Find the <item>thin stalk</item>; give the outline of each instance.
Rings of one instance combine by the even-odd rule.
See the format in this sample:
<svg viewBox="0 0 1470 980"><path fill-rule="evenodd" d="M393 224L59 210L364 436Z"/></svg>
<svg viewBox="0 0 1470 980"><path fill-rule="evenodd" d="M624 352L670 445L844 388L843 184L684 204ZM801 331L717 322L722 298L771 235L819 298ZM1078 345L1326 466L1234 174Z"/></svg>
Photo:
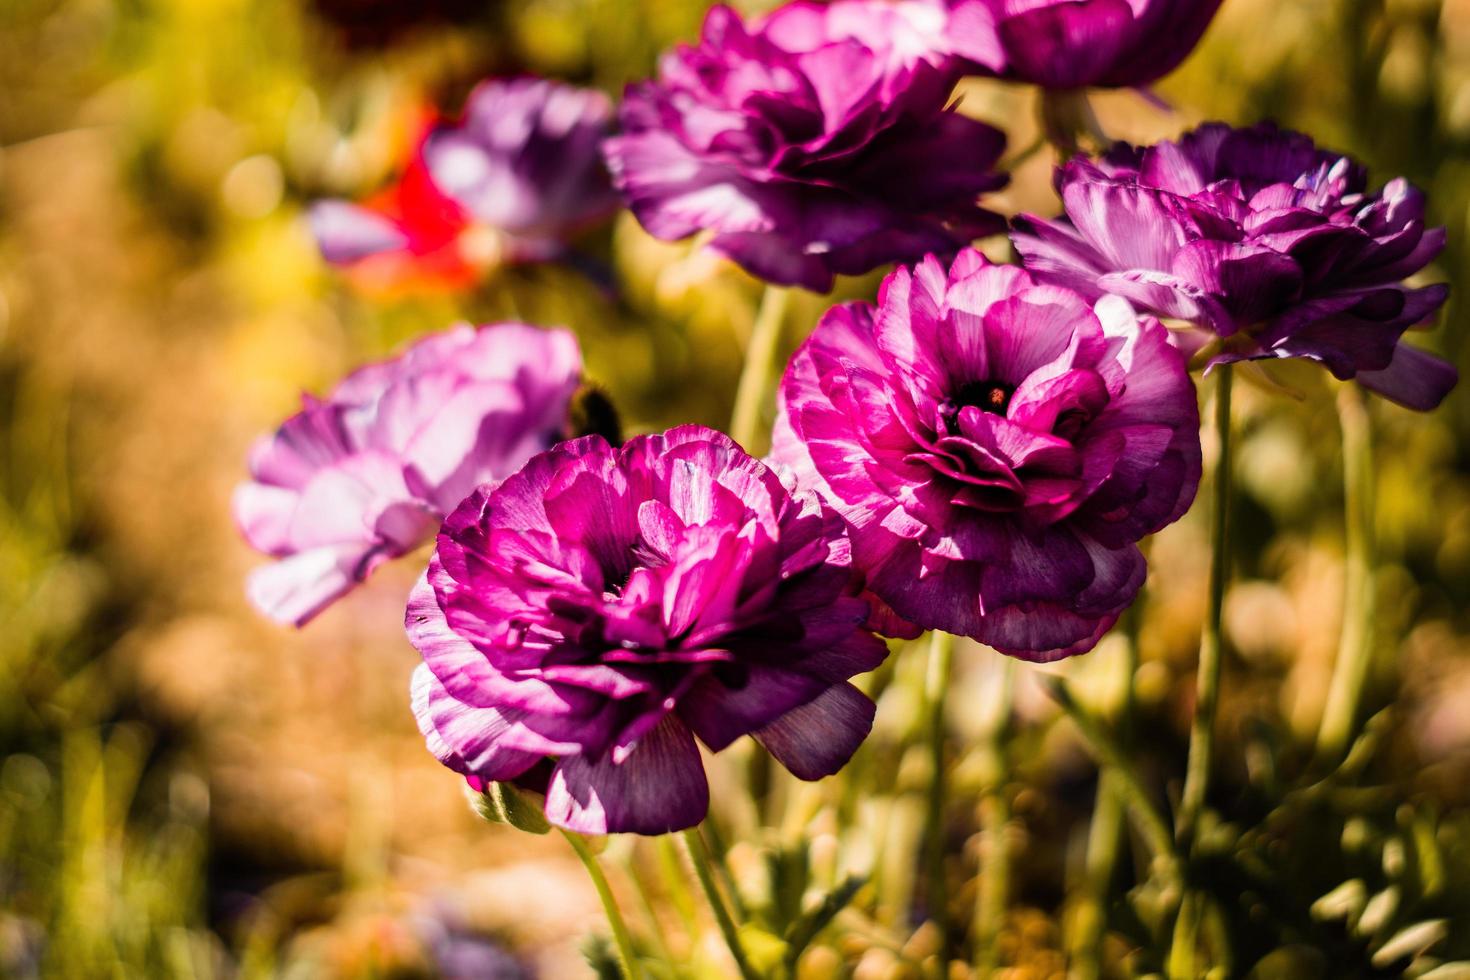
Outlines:
<svg viewBox="0 0 1470 980"><path fill-rule="evenodd" d="M1231 366L1225 365L1217 369L1213 427L1217 450L1213 476L1210 521L1211 558L1207 606L1199 654L1196 702L1190 737L1186 774L1175 828L1182 852L1189 853L1207 794L1219 696L1222 658L1221 616L1229 568L1228 521L1232 482L1231 439Z"/></svg>
<svg viewBox="0 0 1470 980"><path fill-rule="evenodd" d="M1111 769L1100 771L1094 811L1089 826L1086 855L1086 895L1075 917L1075 929L1071 944L1072 974L1077 980L1095 980L1102 975L1101 947L1106 928L1108 898L1122 841L1125 794L1119 775Z"/></svg>
<svg viewBox="0 0 1470 980"><path fill-rule="evenodd" d="M777 367L775 362L779 352L783 326L790 295L790 289L767 285L763 294L746 350L743 368L738 383L730 427L731 437L749 452L756 453L762 448L753 444L761 428L762 414L772 386Z"/></svg>
<svg viewBox="0 0 1470 980"><path fill-rule="evenodd" d="M664 963L673 963L674 959L663 924L658 914L654 897L645 883L638 859L638 847L629 848L624 867L636 893L642 913L649 926L648 934L652 939L657 957Z"/></svg>
<svg viewBox="0 0 1470 980"><path fill-rule="evenodd" d="M1081 148L1079 137L1086 137L1099 149L1107 147L1111 142L1101 127L1085 90L1076 89L1067 91L1048 91L1041 94L1039 104L1040 126L1044 138L1056 149L1061 160L1065 160L1077 154Z"/></svg>
<svg viewBox="0 0 1470 980"><path fill-rule="evenodd" d="M1009 903L1011 878L1010 855L1007 833L1010 815L1006 789L1008 766L1005 745L1013 702L1015 661L1003 656L1000 675L993 688L991 702L985 711L989 721L981 751L986 755L986 779L978 809L982 829L982 853L974 922L974 977L981 978L991 977L999 965L999 940Z"/></svg>
<svg viewBox="0 0 1470 980"><path fill-rule="evenodd" d="M710 817L701 826L702 832L705 836L713 859L713 866L730 899L731 908L735 917L742 920L747 917L747 911L728 862L728 849L715 821Z"/></svg>
<svg viewBox="0 0 1470 980"><path fill-rule="evenodd" d="M947 792L947 776L945 762L945 720L946 694L952 666L954 640L951 635L942 631L932 631L930 641L930 649L925 678L924 690L931 763L931 777L927 802L925 837L929 916L939 931L941 938L940 954L942 964L952 959L947 887L945 872L944 814Z"/></svg>
<svg viewBox="0 0 1470 980"><path fill-rule="evenodd" d="M1184 894L1175 921L1173 934L1165 967L1168 980L1194 980L1201 975L1197 962L1197 948L1196 937L1202 918L1202 897L1198 892L1191 891Z"/></svg>
<svg viewBox="0 0 1470 980"><path fill-rule="evenodd" d="M1086 894L1074 919L1075 926L1070 945L1073 965L1072 970L1076 980L1096 980L1102 973L1101 946L1106 929L1109 896L1123 839L1125 797L1117 773L1103 770L1099 775L1093 814L1090 822L1086 851L1085 885ZM1140 658L1139 643L1142 624L1144 595L1140 596L1124 615L1126 642L1120 667L1124 684L1119 720L1122 742L1127 743L1131 731L1134 702L1134 682Z"/></svg>
<svg viewBox="0 0 1470 980"><path fill-rule="evenodd" d="M1114 774L1135 826L1168 884L1177 886L1183 882L1183 868L1167 822L1140 779L1128 764L1122 750L1114 739L1094 717L1077 703L1064 683L1056 678L1041 676L1042 685L1072 719L1100 767Z"/></svg>
<svg viewBox="0 0 1470 980"><path fill-rule="evenodd" d="M674 907L687 934L692 935L697 931L697 920L694 897L687 885L687 880L673 839L668 835L663 835L655 839L655 849L660 871L669 900Z"/></svg>
<svg viewBox="0 0 1470 980"><path fill-rule="evenodd" d="M1363 395L1355 384L1345 384L1339 390L1337 404L1343 443L1345 542L1345 572L1343 618L1339 647L1317 740L1317 762L1329 767L1337 765L1357 731L1361 700L1371 661L1375 597L1373 574L1375 561L1374 520L1374 478L1371 433L1371 422Z"/></svg>
<svg viewBox="0 0 1470 980"><path fill-rule="evenodd" d="M736 924L732 918L719 891L712 869L709 850L697 827L682 832L681 836L686 845L692 865L714 915L717 924L740 974L744 980L761 980L760 976L749 963L739 936Z"/></svg>
<svg viewBox="0 0 1470 980"><path fill-rule="evenodd" d="M643 974L637 968L637 961L631 937L607 880L595 855L585 839L579 834L563 830L562 834L570 844L582 863L592 881L601 901L612 933L620 967L624 976L630 980L639 980Z"/></svg>

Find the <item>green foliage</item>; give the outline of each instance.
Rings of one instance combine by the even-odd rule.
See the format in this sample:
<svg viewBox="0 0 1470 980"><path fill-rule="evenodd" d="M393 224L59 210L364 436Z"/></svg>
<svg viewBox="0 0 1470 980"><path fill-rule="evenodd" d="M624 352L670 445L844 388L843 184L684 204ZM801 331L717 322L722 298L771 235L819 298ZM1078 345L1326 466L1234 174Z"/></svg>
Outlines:
<svg viewBox="0 0 1470 980"><path fill-rule="evenodd" d="M519 830L539 835L548 834L551 828L544 816L541 797L520 790L508 783L497 782L490 784L484 792L472 794L472 803L477 813L488 822L505 824Z"/></svg>

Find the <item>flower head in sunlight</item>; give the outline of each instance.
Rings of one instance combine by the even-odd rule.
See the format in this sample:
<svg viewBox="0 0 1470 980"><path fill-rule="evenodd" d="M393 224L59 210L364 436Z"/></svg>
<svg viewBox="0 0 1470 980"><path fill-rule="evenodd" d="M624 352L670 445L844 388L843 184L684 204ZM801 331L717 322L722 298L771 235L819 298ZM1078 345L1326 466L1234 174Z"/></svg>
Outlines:
<svg viewBox="0 0 1470 980"><path fill-rule="evenodd" d="M1454 367L1401 341L1406 330L1429 319L1448 297L1446 285L1408 286L1403 280L1426 266L1445 245L1445 229L1426 227L1424 195L1400 178L1373 194L1368 191L1365 171L1347 157L1318 149L1307 136L1263 124L1243 130L1208 123L1178 140L1140 149L1121 144L1097 162L1073 160L1057 173L1066 218L1050 221L1029 217L1019 220L1012 238L1033 276L1095 297L1114 292L1151 311L1196 325L1211 365L1247 359L1308 358L1409 408L1435 408L1458 380Z"/></svg>
<svg viewBox="0 0 1470 980"><path fill-rule="evenodd" d="M475 328L466 325L423 339L395 359L363 368L343 380L325 400L305 395L302 410L256 444L250 458L251 481L237 487L233 504L237 523L250 545L279 560L252 573L248 589L252 601L265 615L301 626L363 579L382 561L404 554L431 539L444 515L480 484L501 479L564 435L569 401L580 380L582 358L572 334L507 323Z"/></svg>
<svg viewBox="0 0 1470 980"><path fill-rule="evenodd" d="M951 0L950 47L984 71L1057 91L1091 87L1128 87L1145 85L1173 71L1195 48L1222 0Z"/></svg>
<svg viewBox="0 0 1470 980"><path fill-rule="evenodd" d="M932 256L885 279L877 307L856 302L831 309L793 359L782 382L782 412L773 450L805 486L814 486L848 521L854 561L871 591L912 624L969 636L1019 658L1048 660L1089 650L1130 604L1145 578L1145 562L1135 542L1178 518L1192 502L1200 474L1198 413L1193 385L1163 326L1114 296L1093 306L1069 290L1036 284L1018 267L990 265L973 250L962 253L948 270Z"/></svg>
<svg viewBox="0 0 1470 980"><path fill-rule="evenodd" d="M600 145L611 124L612 106L604 94L538 78L485 81L470 95L460 122L432 127L420 143L400 180L385 192L361 204L330 200L313 205L309 220L324 257L333 264L350 266L364 282L389 286L418 283L466 286L498 264L550 260L562 255L572 237L610 215L618 205L601 158Z"/></svg>
<svg viewBox="0 0 1470 980"><path fill-rule="evenodd" d="M978 195L1004 185L1005 177L991 172L1005 144L1000 131L956 112L947 104L957 76L956 61L943 50L946 11L939 3L842 0L828 5L797 1L750 23L724 5L710 10L698 45L680 47L663 57L658 80L629 87L620 114L623 133L605 144L614 178L645 230L668 241L706 231L710 247L767 281L826 291L837 274L861 274L890 261L916 258L928 251L952 253L978 237L1001 229L1003 221L977 204Z"/></svg>
<svg viewBox="0 0 1470 980"><path fill-rule="evenodd" d="M705 816L709 795L696 737L714 752L751 733L796 776L813 780L839 770L869 731L874 705L846 680L881 663L887 647L864 628L868 604L850 595L851 571L842 521L813 495L791 496L773 472L719 432L687 425L615 448L595 435L568 442L535 457L495 489L481 488L446 520L426 575L411 597L406 619L408 637L425 658L413 680L413 707L430 749L446 765L475 782L518 780L546 793L546 815L553 823L579 832L655 834L693 826Z"/></svg>

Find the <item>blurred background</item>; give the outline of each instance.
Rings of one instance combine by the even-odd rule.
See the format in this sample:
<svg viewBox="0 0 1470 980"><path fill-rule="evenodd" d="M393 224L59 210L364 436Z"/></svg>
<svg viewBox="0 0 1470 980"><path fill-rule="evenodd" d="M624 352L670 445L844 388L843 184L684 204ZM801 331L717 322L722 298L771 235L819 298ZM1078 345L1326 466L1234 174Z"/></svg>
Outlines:
<svg viewBox="0 0 1470 980"><path fill-rule="evenodd" d="M416 562L392 564L299 633L265 622L243 600L243 574L259 560L235 536L227 504L250 442L353 366L457 319L517 318L577 331L593 375L619 403L631 430L726 420L758 286L691 246L652 242L626 214L584 248L616 270L616 291L559 265L505 269L472 294L363 292L321 263L301 216L305 204L324 195L363 197L391 179L428 104L451 111L481 76L535 72L616 91L652 71L659 49L696 34L705 4L688 0L0 0L0 976L585 976L578 944L598 923L597 899L562 842L488 827L471 815L458 782L423 750L405 694L416 655L401 635L402 605ZM1424 342L1470 369L1470 0L1227 0L1199 51L1156 90L1172 111L1127 92L1097 100L1108 133L1138 141L1173 135L1198 121L1274 118L1367 161L1378 183L1401 173L1423 188L1451 243L1429 275L1455 283L1450 306ZM1378 797L1284 839L1377 839L1368 888L1393 871L1387 843L1429 834L1452 892L1470 846L1470 393L1464 386L1428 417L1374 401L1378 610L1368 708L1385 708ZM1309 742L1319 719L1341 624L1344 554L1338 421L1323 373L1284 369L1285 393L1241 385L1236 575L1226 606L1225 790L1248 802L1263 766ZM1001 776L965 749L988 730L981 704L998 668L993 654L962 648L954 695L957 796L983 783L1003 785L1017 876L996 955L1013 976L1059 976L1088 872L1083 853L1095 771L1023 672ZM1155 540L1151 580L1135 629L1065 669L1101 712L1133 697L1165 781L1182 762L1204 589L1202 511ZM901 763L881 791L894 854L913 854L924 775L904 768L914 706L900 683L883 698L872 754ZM898 937L892 947L852 932L802 965L808 975L907 976L907 923L878 900L873 924ZM1016 150L1036 137L1034 95L998 83L966 82L963 109L1007 129ZM994 209L1055 212L1045 152L1027 160ZM1325 851L1304 875L1307 902L1349 873ZM794 303L792 345L831 300L803 295ZM1124 970L1128 930L1110 917L1108 971ZM951 827L959 854L982 845L973 819ZM914 883L899 861L886 874L894 895ZM841 283L844 296L872 295L873 277ZM1421 908L1438 903L1420 867Z"/></svg>

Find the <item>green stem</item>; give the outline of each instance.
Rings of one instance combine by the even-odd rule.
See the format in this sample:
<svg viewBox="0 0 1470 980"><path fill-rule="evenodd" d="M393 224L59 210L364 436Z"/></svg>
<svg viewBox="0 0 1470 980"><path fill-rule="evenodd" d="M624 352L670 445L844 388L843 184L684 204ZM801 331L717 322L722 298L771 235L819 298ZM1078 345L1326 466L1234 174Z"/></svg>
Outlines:
<svg viewBox="0 0 1470 980"><path fill-rule="evenodd" d="M1213 427L1217 448L1213 479L1210 524L1211 557L1207 606L1199 654L1196 703L1191 729L1186 773L1175 829L1182 853L1189 853L1207 794L1219 696L1222 658L1221 616L1229 567L1228 520L1232 481L1231 442L1231 366L1225 365L1217 369Z"/></svg>
<svg viewBox="0 0 1470 980"><path fill-rule="evenodd" d="M1004 748L1013 704L1015 661L1003 656L1000 675L992 689L990 703L984 710L989 722L981 749L985 762L985 778L979 809L983 837L974 925L974 977L981 978L991 977L999 965L999 938L1003 928L1010 895L1010 856L1007 834L1010 814L1006 790L1007 760Z"/></svg>
<svg viewBox="0 0 1470 980"><path fill-rule="evenodd" d="M602 903L613 936L620 967L627 980L638 980L642 973L637 971L637 961L631 937L607 880L596 857L585 838L578 834L563 830L562 834L572 846L592 881Z"/></svg>
<svg viewBox="0 0 1470 980"><path fill-rule="evenodd" d="M1117 774L1112 771L1100 772L1086 850L1085 895L1074 918L1075 924L1070 946L1076 980L1096 980L1102 973L1102 941L1106 931L1108 903L1121 845L1125 804L1125 795ZM1140 596L1124 615L1126 643L1120 668L1124 685L1119 717L1122 739L1126 743L1131 730L1134 701L1134 681L1138 668L1144 597Z"/></svg>
<svg viewBox="0 0 1470 980"><path fill-rule="evenodd" d="M763 411L771 389L790 292L786 287L766 286L754 322L737 388L730 426L731 437L749 452L756 453L761 449L754 443L760 431Z"/></svg>
<svg viewBox="0 0 1470 980"><path fill-rule="evenodd" d="M701 825L702 833L706 836L709 849L713 859L713 866L730 899L731 908L735 917L743 920L748 915L742 898L737 888L728 863L728 849L715 821L711 817Z"/></svg>
<svg viewBox="0 0 1470 980"><path fill-rule="evenodd" d="M1047 91L1041 94L1039 108L1042 137L1054 146L1063 161L1077 154L1081 148L1079 137L1086 137L1100 150L1110 145L1110 140L1103 131L1084 88L1064 91Z"/></svg>
<svg viewBox="0 0 1470 980"><path fill-rule="evenodd" d="M954 640L951 635L942 631L932 631L930 639L930 649L925 678L924 699L927 715L931 768L931 777L927 802L925 839L929 916L939 931L941 939L941 964L947 964L951 957L947 886L945 872L944 812L946 803L945 726L946 693L952 666Z"/></svg>
<svg viewBox="0 0 1470 980"><path fill-rule="evenodd" d="M1191 891L1184 894L1177 914L1165 968L1168 980L1195 980L1201 973L1196 962L1197 945L1196 938L1202 916L1201 902L1203 897L1197 892Z"/></svg>
<svg viewBox="0 0 1470 980"><path fill-rule="evenodd" d="M1064 683L1057 678L1041 676L1042 685L1072 719L1100 767L1113 774L1136 828L1147 846L1167 885L1177 887L1183 882L1183 868L1166 820L1140 779L1127 763L1123 752L1114 739L1093 716L1077 703Z"/></svg>
<svg viewBox="0 0 1470 980"><path fill-rule="evenodd" d="M1075 980L1096 980L1102 974L1101 947L1106 928L1108 900L1122 839L1125 793L1117 773L1110 769L1100 772L1094 810L1089 827L1086 855L1086 894L1075 916L1071 947Z"/></svg>
<svg viewBox="0 0 1470 980"><path fill-rule="evenodd" d="M693 935L698 927L694 898L687 885L687 879L673 839L668 835L663 835L655 839L655 849L660 871L669 901L674 907L687 933Z"/></svg>
<svg viewBox="0 0 1470 980"><path fill-rule="evenodd" d="M697 827L684 831L681 835L686 845L691 862L723 937L740 974L744 980L760 980L760 974L754 970L747 959L735 924L720 893L712 870L709 850Z"/></svg>
<svg viewBox="0 0 1470 980"><path fill-rule="evenodd" d="M663 963L673 963L674 959L663 925L657 910L655 901L646 884L639 865L637 846L629 849L624 867L633 886L643 915L649 926L648 933L655 947L654 952Z"/></svg>
<svg viewBox="0 0 1470 980"><path fill-rule="evenodd" d="M1318 763L1330 768L1339 762L1356 732L1362 694L1369 670L1372 651L1372 626L1375 614L1373 571L1375 559L1374 527L1374 481L1370 419L1364 397L1355 384L1345 384L1339 391L1337 401L1343 443L1345 540L1345 572L1343 618L1337 656L1317 740Z"/></svg>

